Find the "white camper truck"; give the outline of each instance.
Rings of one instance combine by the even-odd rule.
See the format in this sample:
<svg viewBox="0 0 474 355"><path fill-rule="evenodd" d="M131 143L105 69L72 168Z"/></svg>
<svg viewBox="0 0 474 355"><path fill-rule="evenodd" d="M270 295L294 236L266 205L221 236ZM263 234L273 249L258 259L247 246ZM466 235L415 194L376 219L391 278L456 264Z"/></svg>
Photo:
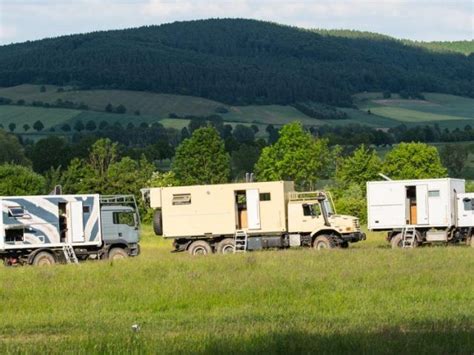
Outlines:
<svg viewBox="0 0 474 355"><path fill-rule="evenodd" d="M150 206L155 209L154 226L155 234L174 239L175 251L188 251L192 254L207 254L213 252L225 253L266 248L278 248L312 246L317 249L339 247L347 247L350 242L356 242L365 239L365 234L360 231L358 218L348 216L336 215L330 197L325 192L296 192L293 182L278 181L209 185L170 187L143 189L143 193Z"/></svg>
<svg viewBox="0 0 474 355"><path fill-rule="evenodd" d="M465 180L446 178L442 179L395 180L367 182L368 229L375 231L388 231L387 239L393 247L415 247L419 245L431 243L471 243L474 224L474 193L465 193Z"/></svg>
<svg viewBox="0 0 474 355"><path fill-rule="evenodd" d="M138 230L139 218L134 196L64 195L46 195L44 196L22 196L0 197L0 204L2 212L0 216L0 259L4 261L5 265L28 264L39 265L47 265L59 262L78 262L78 260L106 258L115 259L139 254L139 239Z"/></svg>

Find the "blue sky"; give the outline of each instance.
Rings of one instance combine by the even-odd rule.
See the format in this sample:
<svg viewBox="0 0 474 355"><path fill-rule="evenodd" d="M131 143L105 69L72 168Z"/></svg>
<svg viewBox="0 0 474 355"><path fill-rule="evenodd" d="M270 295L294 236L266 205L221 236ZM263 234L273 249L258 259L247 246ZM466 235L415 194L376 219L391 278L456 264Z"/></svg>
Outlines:
<svg viewBox="0 0 474 355"><path fill-rule="evenodd" d="M443 1L417 0L312 0L283 1L279 0L227 0L223 1L185 0L178 1L164 0L0 0L0 44L24 41L69 34L111 29L116 29L194 19L232 17L251 18L308 28L323 28L327 29L340 28L361 30L382 33L396 37L417 40L449 40L472 39L474 31L474 0L447 0Z"/></svg>

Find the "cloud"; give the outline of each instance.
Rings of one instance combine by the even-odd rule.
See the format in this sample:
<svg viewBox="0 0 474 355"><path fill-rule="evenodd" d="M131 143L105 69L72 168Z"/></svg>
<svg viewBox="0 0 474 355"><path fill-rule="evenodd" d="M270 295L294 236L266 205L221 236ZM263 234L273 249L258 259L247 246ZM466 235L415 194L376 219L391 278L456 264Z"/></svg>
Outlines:
<svg viewBox="0 0 474 355"><path fill-rule="evenodd" d="M401 38L408 38L420 40L437 40L473 39L474 2L470 0L453 0L449 1L429 0L259 0L216 0L211 2L203 0L39 0L0 0L0 27L4 28L0 34L0 42L13 41L20 41L58 35L109 29L114 29L195 19L232 17L233 18L252 18L307 28L343 28L377 32Z"/></svg>

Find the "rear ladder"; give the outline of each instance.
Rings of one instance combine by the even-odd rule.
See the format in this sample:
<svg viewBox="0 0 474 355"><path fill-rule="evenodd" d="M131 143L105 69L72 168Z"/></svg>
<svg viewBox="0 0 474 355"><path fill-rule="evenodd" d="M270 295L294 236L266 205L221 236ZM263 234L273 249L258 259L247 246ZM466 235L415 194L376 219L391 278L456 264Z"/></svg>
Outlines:
<svg viewBox="0 0 474 355"><path fill-rule="evenodd" d="M406 226L402 231L402 248L414 248L416 241L416 230L414 226Z"/></svg>
<svg viewBox="0 0 474 355"><path fill-rule="evenodd" d="M247 250L248 235L247 235L246 231L242 230L237 230L234 237L234 253L241 252L246 252Z"/></svg>
<svg viewBox="0 0 474 355"><path fill-rule="evenodd" d="M77 264L78 263L78 259L74 250L74 249L71 244L64 244L62 248L65 258L65 259L68 264L73 263Z"/></svg>

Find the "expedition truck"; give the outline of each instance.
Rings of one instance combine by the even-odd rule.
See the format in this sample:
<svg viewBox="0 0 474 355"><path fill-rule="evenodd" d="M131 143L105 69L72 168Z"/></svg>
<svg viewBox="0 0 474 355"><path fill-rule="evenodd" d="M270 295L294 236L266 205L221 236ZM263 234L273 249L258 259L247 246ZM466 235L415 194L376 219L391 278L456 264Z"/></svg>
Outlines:
<svg viewBox="0 0 474 355"><path fill-rule="evenodd" d="M460 179L443 178L443 179L397 180L367 182L368 229L375 231L387 231L387 240L393 248L401 247L406 248L411 248L426 244L436 243L447 244L459 244L463 243L474 246L473 232L474 228L474 193L465 193L465 181Z"/></svg>
<svg viewBox="0 0 474 355"><path fill-rule="evenodd" d="M6 265L26 264L39 265L47 265L59 262L76 262L80 260L109 258L115 259L139 255L139 237L138 233L139 217L134 196L100 196L96 194L89 195L57 195L0 197L0 203L2 210L0 217L0 257Z"/></svg>
<svg viewBox="0 0 474 355"><path fill-rule="evenodd" d="M360 231L359 220L354 217L335 214L333 205L329 194L322 192L295 192L294 182L279 181L275 182L258 182L154 188L143 189L142 193L149 204L154 210L154 228L155 234L174 239L175 251L187 251L191 254L227 253L268 248L282 248L308 246L318 249L339 247L346 248L350 242L357 242L365 239L365 234Z"/></svg>

